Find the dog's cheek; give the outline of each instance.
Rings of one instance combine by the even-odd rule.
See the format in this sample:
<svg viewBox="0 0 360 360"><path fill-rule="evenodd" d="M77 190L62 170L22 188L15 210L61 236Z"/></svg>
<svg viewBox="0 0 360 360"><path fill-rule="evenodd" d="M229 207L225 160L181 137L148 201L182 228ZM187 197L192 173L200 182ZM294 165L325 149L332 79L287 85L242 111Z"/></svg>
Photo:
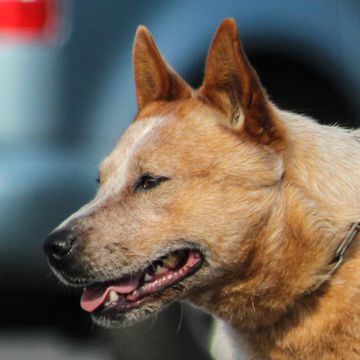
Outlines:
<svg viewBox="0 0 360 360"><path fill-rule="evenodd" d="M251 241L265 224L271 210L271 205L274 200L274 191L269 188L252 190L239 186L227 186L211 183L205 179L204 181L198 180L185 187L174 200L169 209L169 213L176 233L182 233L208 251L209 257L208 261L215 267L224 266L224 258L228 262L235 263L245 256Z"/></svg>

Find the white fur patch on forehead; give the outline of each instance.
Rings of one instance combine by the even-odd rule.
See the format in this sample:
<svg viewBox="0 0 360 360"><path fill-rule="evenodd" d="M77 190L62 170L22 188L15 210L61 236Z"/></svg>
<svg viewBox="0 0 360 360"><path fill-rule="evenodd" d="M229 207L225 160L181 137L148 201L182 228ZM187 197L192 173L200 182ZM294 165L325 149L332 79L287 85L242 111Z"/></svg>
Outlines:
<svg viewBox="0 0 360 360"><path fill-rule="evenodd" d="M145 144L150 137L156 134L156 130L164 123L170 121L171 117L152 117L140 120L134 123L127 129L117 145L110 155L102 163L101 167L105 167L111 164L115 171L113 171L111 175L107 180L100 188L94 199L74 213L61 223L55 230L62 228L66 228L70 223L78 218L84 217L92 213L102 206L107 200L119 192L120 192L122 187L125 186L128 176L128 170L134 155L138 149Z"/></svg>
<svg viewBox="0 0 360 360"><path fill-rule="evenodd" d="M109 194L113 194L121 189L121 188L126 182L128 175L129 166L132 164L132 159L139 149L146 144L147 140L156 135L160 126L166 122L170 121L171 117L150 117L152 118L147 118L134 123L128 128L113 151L104 161L101 167L111 166L112 170L110 177L106 181L104 185L100 188L99 195Z"/></svg>
<svg viewBox="0 0 360 360"><path fill-rule="evenodd" d="M120 162L124 162L124 157L128 157L133 154L134 154L137 149L139 149L150 136L156 134L156 130L162 125L166 122L170 121L171 117L163 117L152 117L143 119L136 122L129 126L129 127L125 132L117 145L110 155L103 161L102 167L106 165L107 162L115 162L120 164Z"/></svg>

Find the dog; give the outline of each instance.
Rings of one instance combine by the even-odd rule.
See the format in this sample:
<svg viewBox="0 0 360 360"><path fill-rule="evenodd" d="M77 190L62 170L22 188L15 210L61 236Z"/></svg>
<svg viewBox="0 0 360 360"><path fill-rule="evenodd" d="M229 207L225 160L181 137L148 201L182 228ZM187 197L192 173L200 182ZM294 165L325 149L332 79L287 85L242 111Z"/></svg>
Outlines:
<svg viewBox="0 0 360 360"><path fill-rule="evenodd" d="M112 152L100 165L99 189L95 198L68 218L49 235L43 245L52 270L66 285L85 288L80 306L90 314L97 325L108 327L126 326L156 313L175 300L187 300L225 322L235 344L245 344L248 359L312 359L341 360L360 359L360 251L358 238L360 215L360 146L358 133L338 127L321 125L309 118L282 110L272 103L244 52L235 22L232 18L223 20L216 33L208 54L203 84L195 91L165 62L148 30L141 25L137 30L133 52L138 113Z"/></svg>

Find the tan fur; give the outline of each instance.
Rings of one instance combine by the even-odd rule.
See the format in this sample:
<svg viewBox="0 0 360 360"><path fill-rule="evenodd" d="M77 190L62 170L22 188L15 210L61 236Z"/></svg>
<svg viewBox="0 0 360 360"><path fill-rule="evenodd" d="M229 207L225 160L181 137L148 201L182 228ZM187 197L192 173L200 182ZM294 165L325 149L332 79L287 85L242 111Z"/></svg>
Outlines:
<svg viewBox="0 0 360 360"><path fill-rule="evenodd" d="M169 101L187 97L191 97L192 89L185 82L182 78L177 75L165 61L159 52L152 37L145 27L139 26L136 35L134 49L134 64L136 69L135 76L136 90L138 105L139 109L143 109L148 104L156 100L165 100Z"/></svg>
<svg viewBox="0 0 360 360"><path fill-rule="evenodd" d="M196 244L204 251L205 263L199 271L183 282L181 289L168 289L157 299L129 313L125 322L138 320L177 299L187 299L227 322L241 341L246 340L252 352L251 359L304 359L343 360L360 359L360 248L357 239L353 243L338 271L329 277L330 262L352 223L360 220L360 142L352 132L336 127L322 126L308 118L282 111L269 101L243 51L238 36L235 22L230 19L223 21L216 35L209 53L204 83L198 91L193 90L164 62L147 30L141 26L136 38L134 56L139 113L114 150L101 166L101 185L95 203L79 216L73 216L71 220L82 241L78 261L87 276L104 280L135 269L142 264L177 247L184 239ZM144 193L134 193L133 184L142 172L163 175L170 179L151 191ZM122 176L121 187L114 179L120 168ZM313 292L323 280L327 280L320 288Z"/></svg>

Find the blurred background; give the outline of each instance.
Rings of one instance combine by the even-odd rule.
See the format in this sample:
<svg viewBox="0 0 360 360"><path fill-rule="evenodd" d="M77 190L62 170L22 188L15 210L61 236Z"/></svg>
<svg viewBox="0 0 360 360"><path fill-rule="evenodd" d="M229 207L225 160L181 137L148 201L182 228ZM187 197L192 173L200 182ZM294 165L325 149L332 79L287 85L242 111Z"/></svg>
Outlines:
<svg viewBox="0 0 360 360"><path fill-rule="evenodd" d="M138 24L145 24L152 32L162 52L174 68L193 86L201 84L206 53L214 32L222 19L231 15L237 20L245 48L274 102L284 108L312 116L324 123L356 127L360 126L360 0L234 0L222 1L200 0L165 1L123 0L0 0L0 359L104 359L212 359L209 350L212 338L211 319L186 304L175 304L154 319L125 330L105 331L92 326L89 318L79 307L79 294L60 285L48 268L42 250L42 241L57 224L94 195L99 161L109 152L136 112L131 56L133 38Z"/></svg>

